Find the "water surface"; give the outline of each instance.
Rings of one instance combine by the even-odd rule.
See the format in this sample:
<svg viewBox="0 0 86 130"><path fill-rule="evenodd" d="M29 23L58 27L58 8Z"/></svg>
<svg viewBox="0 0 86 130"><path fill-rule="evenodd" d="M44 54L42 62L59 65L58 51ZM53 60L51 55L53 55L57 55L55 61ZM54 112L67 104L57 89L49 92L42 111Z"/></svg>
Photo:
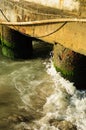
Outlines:
<svg viewBox="0 0 86 130"><path fill-rule="evenodd" d="M54 126L50 126L49 122L51 119L62 120L70 121L72 124L76 125L77 129L78 130L86 130L86 92L77 90L75 86L71 83L63 78L60 74L55 71L52 61L50 57L50 52L44 50L49 50L46 45L41 44L43 45L40 44L41 49L34 51L34 55L32 59L24 60L12 60L5 57L0 54L0 130L59 130L59 128Z"/></svg>

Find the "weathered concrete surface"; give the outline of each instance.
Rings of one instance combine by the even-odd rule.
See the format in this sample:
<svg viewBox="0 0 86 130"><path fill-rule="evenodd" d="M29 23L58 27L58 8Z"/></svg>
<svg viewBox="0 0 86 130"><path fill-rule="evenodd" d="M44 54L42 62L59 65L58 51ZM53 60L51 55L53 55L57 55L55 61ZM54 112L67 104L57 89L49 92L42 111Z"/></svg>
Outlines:
<svg viewBox="0 0 86 130"><path fill-rule="evenodd" d="M79 10L80 2L79 0L75 1L76 0L45 0L47 1L43 0L36 0L38 1L34 0L27 0L25 1L32 2L33 2L41 4L45 6L53 7L56 8L61 9L65 10L63 9L67 10L71 10L69 11L75 10ZM19 1L20 0L18 0L18 1Z"/></svg>
<svg viewBox="0 0 86 130"><path fill-rule="evenodd" d="M41 20L51 19L60 18L86 18L86 0L79 0L80 5L79 10L80 11L72 10L74 11L59 10L55 8L45 7L45 6L34 3L33 3L26 1L26 2L23 0L16 1L12 0L5 0L1 1L0 7L5 15L6 15L6 18L2 15L2 12L0 15L0 19L4 20L2 21L12 21L23 22ZM63 28L58 31L54 33L51 32L53 32L59 28L63 23L50 24L46 24L34 26L35 25L27 26L21 26L13 27L12 25L12 28L16 30L29 35L33 37L35 37L42 40L47 42L54 43L58 42L62 44L65 47L69 48L74 51L86 55L86 43L85 45L86 37L86 23L80 22L82 23L76 22L68 22ZM49 34L52 33L52 35L47 36L45 36ZM7 18L7 20L5 19Z"/></svg>
<svg viewBox="0 0 86 130"><path fill-rule="evenodd" d="M9 20L10 21L17 21L19 16L21 22L22 21L28 21L44 19L56 18L61 17L72 17L70 16L74 17L74 15L77 17L86 17L86 0L76 0L78 1L72 0L54 0L56 1L50 0L52 1L46 0L48 1L40 0L36 0L38 1L32 0L2 0L4 1L0 1L0 7L3 11ZM2 15L1 13L0 17L1 17L5 20ZM34 2L36 3L31 3ZM38 4L39 3L41 4Z"/></svg>
<svg viewBox="0 0 86 130"><path fill-rule="evenodd" d="M74 11L76 12L71 12L71 16L69 11L69 13L66 11L67 12L53 8L47 7L39 4L28 2L24 0L17 1L9 0L3 0L2 2L1 0L0 6L0 10L1 8L3 12L6 16L9 21L16 21L20 22L25 21L23 22L29 21L33 21L47 19L51 19L61 17L71 17L78 16L78 12ZM6 20L1 13L0 12L0 17L2 20Z"/></svg>
<svg viewBox="0 0 86 130"><path fill-rule="evenodd" d="M75 86L79 89L86 89L86 75L85 77L86 73L86 56L82 55L62 46L62 45L58 43L54 45L54 50L53 54L54 52L53 62L55 67L57 71L61 72L62 76L67 79L74 83Z"/></svg>
<svg viewBox="0 0 86 130"><path fill-rule="evenodd" d="M76 52L86 55L86 42L85 44L86 38L86 23L72 22L71 23L67 23L63 28L58 31L56 31L56 30L63 25L63 23L49 24L37 26L24 27L20 28L22 27L17 28L19 29L19 31L23 32L24 30L24 33L31 35L33 37L37 37L35 38L42 39L44 41L51 43L60 43L65 47L70 49ZM51 35L47 35L51 33L52 33ZM57 32L53 33L55 31ZM43 31L40 31L41 30Z"/></svg>
<svg viewBox="0 0 86 130"><path fill-rule="evenodd" d="M86 72L85 68L86 68L86 56L82 56L86 55L86 42L85 44L86 38L86 22L52 22L50 23L46 22L48 23L36 24L28 25L28 24L21 26L8 26L11 28L22 33L32 37L51 43L55 45L54 52L54 63L57 69L58 69L65 75L69 77L67 78L71 78L75 81L76 85L77 83L82 86L86 85L85 83L84 85L84 81L86 81L85 75L84 78L82 74ZM59 6L60 10L56 8L46 7L42 5L34 3L28 2L28 0L3 0L0 5L1 11L0 18L2 21L15 22L25 22L45 20L49 19L68 18L82 18L86 19L86 0L76 0L78 1L71 0L59 0L56 2L61 2ZM13 37L16 35L14 31L11 32L9 28L8 29L4 28L4 31L1 25L1 37L4 42L3 43L2 50L4 55L8 55L9 57L10 53L8 54L8 50L11 46L11 48L13 55L18 54L17 56L21 55L24 56L23 53L21 44L17 43L22 41ZM19 48L14 47L16 41L17 47L20 46L21 48L19 52ZM65 1L66 3L68 2L67 6L62 3ZM81 84L79 83L80 79L82 80ZM73 5L69 4L73 1ZM69 8L68 4L72 8L68 9ZM9 43L11 43L11 45L9 48ZM27 51L28 54L28 50L25 52L25 56ZM19 36L17 31L16 34ZM58 43L60 43L59 45L58 47ZM24 42L21 43L25 44ZM82 55L80 55L80 54L84 54ZM66 10L71 10L69 11Z"/></svg>

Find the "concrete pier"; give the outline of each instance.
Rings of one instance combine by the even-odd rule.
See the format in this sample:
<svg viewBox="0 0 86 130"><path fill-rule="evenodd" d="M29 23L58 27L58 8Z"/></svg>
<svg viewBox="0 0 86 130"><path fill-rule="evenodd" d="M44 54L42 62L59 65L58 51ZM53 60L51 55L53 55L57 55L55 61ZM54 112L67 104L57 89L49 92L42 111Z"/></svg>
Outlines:
<svg viewBox="0 0 86 130"><path fill-rule="evenodd" d="M29 37L22 34L21 33L11 29L10 28L6 26L2 26L2 32L1 39L2 51L3 55L4 55L6 56L15 59L13 58L18 58L22 59L20 58L24 59L29 58L32 56L32 49L33 51L32 46L32 39Z"/></svg>
<svg viewBox="0 0 86 130"><path fill-rule="evenodd" d="M53 62L55 67L57 71L61 72L61 75L65 78L69 80L74 83L75 86L79 89L86 89L86 56L82 55L71 50L67 48L66 48L62 45L58 43L55 43L54 46L54 53Z"/></svg>
<svg viewBox="0 0 86 130"><path fill-rule="evenodd" d="M0 11L1 11L0 15L1 33L2 51L4 55L13 58L27 58L31 56L32 54L32 38L37 38L35 39L41 40L47 43L53 44L54 48L54 63L56 70L61 72L64 77L74 82L76 86L82 86L82 89L86 84L85 82L86 80L85 76L82 74L86 74L86 42L85 44L86 38L86 0L54 0L56 1L51 0L52 4L47 0L48 1L44 1L38 0L37 2L34 0L2 0L0 6ZM24 36L24 35L28 35L29 36Z"/></svg>

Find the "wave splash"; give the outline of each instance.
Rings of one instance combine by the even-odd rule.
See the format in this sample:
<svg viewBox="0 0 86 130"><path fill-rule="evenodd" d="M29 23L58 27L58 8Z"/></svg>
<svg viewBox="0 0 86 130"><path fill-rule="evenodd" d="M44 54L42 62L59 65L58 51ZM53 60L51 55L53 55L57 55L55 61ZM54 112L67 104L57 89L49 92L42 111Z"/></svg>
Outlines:
<svg viewBox="0 0 86 130"><path fill-rule="evenodd" d="M52 94L48 97L44 106L43 105L43 110L45 114L45 115L41 120L41 121L44 126L44 128L43 129L43 125L40 130L45 129L46 126L48 128L46 129L58 130L58 128L55 128L53 125L53 128L50 128L50 126L46 125L43 124L47 124L50 119L64 120L72 122L73 124L77 126L77 130L85 130L86 128L86 93L85 91L81 91L77 90L75 86L67 80L66 80L62 77L61 76L59 72L58 74L53 66L52 60L51 62L48 66L47 64L47 73L50 74L54 82L54 90L53 94Z"/></svg>
<svg viewBox="0 0 86 130"><path fill-rule="evenodd" d="M22 82L20 85L20 79L19 80L17 76L14 82L16 83L15 86L16 88L19 92L22 100L27 107L27 111L28 111L28 107L30 107L34 113L31 113L35 115L35 112L37 115L37 112L41 111L42 115L43 116L38 119L35 118L31 123L22 122L16 126L16 130L20 128L20 127L24 128L23 127L28 130L30 129L35 130L59 130L59 127L54 125L49 124L50 120L66 121L70 122L77 127L77 130L85 130L86 128L86 92L77 90L75 86L70 82L62 77L61 78L61 74L59 72L57 73L55 69L51 60L50 61L49 63L44 63L45 66L46 64L46 68L47 74L52 78L50 79L43 76L44 79L36 78L37 74L34 76L29 74L28 68L23 68L22 74L24 74L23 70L24 72L25 70L25 75L23 78L22 76ZM53 82L53 83L51 88L49 85L49 82ZM27 86L23 88L22 83L23 83ZM19 72L17 72L19 75L20 78L20 74L21 69L20 70ZM37 108L40 106L41 106L41 110ZM45 83L48 84L45 88ZM28 71L28 77L26 77L27 73ZM16 74L15 72L12 76L16 75ZM23 81L23 79L25 76L25 80ZM49 93L50 89L52 92ZM16 82L16 80L19 81L19 82ZM41 72L39 75L42 74ZM53 79L52 80L52 81L49 80ZM28 81L29 78L30 80ZM28 82L24 82L25 81L26 81ZM32 81L33 79L33 83ZM34 86L35 84L35 88ZM30 70L31 72L31 69ZM48 93L50 94L47 94Z"/></svg>

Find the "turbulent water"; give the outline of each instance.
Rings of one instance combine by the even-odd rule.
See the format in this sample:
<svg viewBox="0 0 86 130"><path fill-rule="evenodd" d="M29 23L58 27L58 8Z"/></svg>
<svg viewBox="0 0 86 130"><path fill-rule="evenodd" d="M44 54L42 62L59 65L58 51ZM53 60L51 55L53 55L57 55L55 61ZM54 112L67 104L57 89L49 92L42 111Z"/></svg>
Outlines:
<svg viewBox="0 0 86 130"><path fill-rule="evenodd" d="M51 58L47 57L39 56L31 59L19 61L10 60L10 59L3 57L0 53L0 130L60 130L59 128L54 125L50 125L49 121L52 119L69 121L77 127L77 130L86 130L86 92L77 90L75 86L73 84L61 77L60 73L57 73L54 68L53 65Z"/></svg>

